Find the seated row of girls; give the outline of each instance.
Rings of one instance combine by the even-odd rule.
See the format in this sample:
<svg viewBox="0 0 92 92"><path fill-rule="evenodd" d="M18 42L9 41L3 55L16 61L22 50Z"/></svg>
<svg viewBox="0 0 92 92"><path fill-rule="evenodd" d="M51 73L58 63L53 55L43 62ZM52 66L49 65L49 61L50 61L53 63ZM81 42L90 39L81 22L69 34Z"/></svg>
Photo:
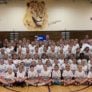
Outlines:
<svg viewBox="0 0 92 92"><path fill-rule="evenodd" d="M72 72L70 68L70 65L67 64L64 71L63 69L62 71L60 70L58 65L54 65L54 69L52 70L48 69L47 65L43 65L43 69L41 70L36 70L35 66L31 65L29 70L26 71L26 70L23 65L24 64L20 64L18 68L18 71L16 73L11 69L13 68L8 68L6 72L4 72L1 74L0 75L0 83L3 85L12 86L13 84L17 84L17 83L21 85L23 84L21 83L25 83L27 85L37 86L48 85L54 84L59 85L82 85L86 84L87 85L92 84L92 68L89 69L91 70L87 73L84 73L86 72L82 70L82 66L80 65L78 65L78 68L76 72L75 70L75 73Z"/></svg>

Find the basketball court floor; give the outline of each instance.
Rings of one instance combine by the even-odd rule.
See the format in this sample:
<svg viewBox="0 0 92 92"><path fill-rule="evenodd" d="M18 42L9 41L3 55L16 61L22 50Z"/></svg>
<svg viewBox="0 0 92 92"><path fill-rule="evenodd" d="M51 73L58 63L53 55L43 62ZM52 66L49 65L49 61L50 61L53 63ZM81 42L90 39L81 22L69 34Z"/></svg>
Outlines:
<svg viewBox="0 0 92 92"><path fill-rule="evenodd" d="M39 87L0 87L0 92L92 92L92 86L49 86L51 87L46 86L43 86Z"/></svg>

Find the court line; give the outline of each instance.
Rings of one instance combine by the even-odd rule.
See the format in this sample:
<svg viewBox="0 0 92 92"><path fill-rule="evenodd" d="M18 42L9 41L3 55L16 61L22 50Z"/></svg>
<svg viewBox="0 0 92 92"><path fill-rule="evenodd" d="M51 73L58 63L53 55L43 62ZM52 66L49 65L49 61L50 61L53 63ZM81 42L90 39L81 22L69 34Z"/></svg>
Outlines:
<svg viewBox="0 0 92 92"><path fill-rule="evenodd" d="M19 91L12 89L8 87L4 87L5 89L15 92L22 92L20 91Z"/></svg>
<svg viewBox="0 0 92 92"><path fill-rule="evenodd" d="M48 92L51 92L50 86L48 84L47 88L48 86Z"/></svg>
<svg viewBox="0 0 92 92"><path fill-rule="evenodd" d="M70 89L70 92L77 92L82 91L89 88L90 87L92 86L90 85L88 86L87 86L83 88L76 90L72 91L74 90L71 90L72 89L68 86L66 86ZM8 87L4 87L5 89L15 92L21 92L23 91L18 91L10 88ZM48 84L47 88L48 86L48 92L51 92L50 86ZM27 89L28 87L27 92L29 91L29 86L28 85Z"/></svg>
<svg viewBox="0 0 92 92"><path fill-rule="evenodd" d="M90 87L92 86L90 85L88 86L87 86L83 88L73 91L71 90L69 86L68 87L70 90L70 92L77 92L82 91L89 88Z"/></svg>

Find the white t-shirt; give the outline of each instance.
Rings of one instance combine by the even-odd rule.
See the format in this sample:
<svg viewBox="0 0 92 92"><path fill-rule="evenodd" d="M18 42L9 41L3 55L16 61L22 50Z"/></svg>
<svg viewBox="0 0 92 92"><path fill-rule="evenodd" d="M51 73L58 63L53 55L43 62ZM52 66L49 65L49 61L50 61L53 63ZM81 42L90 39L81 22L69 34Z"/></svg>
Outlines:
<svg viewBox="0 0 92 92"><path fill-rule="evenodd" d="M64 63L64 59L58 59L59 64L63 65L62 64Z"/></svg>
<svg viewBox="0 0 92 92"><path fill-rule="evenodd" d="M61 78L61 71L59 70L57 71L53 70L52 73L52 78Z"/></svg>
<svg viewBox="0 0 92 92"><path fill-rule="evenodd" d="M69 71L65 70L64 70L62 74L63 77L66 78L72 78L74 76L72 71L70 69Z"/></svg>
<svg viewBox="0 0 92 92"><path fill-rule="evenodd" d="M43 68L43 65L36 65L35 69L36 67L36 70L41 70L42 72Z"/></svg>
<svg viewBox="0 0 92 92"><path fill-rule="evenodd" d="M8 64L8 59L6 60L4 60L4 64Z"/></svg>
<svg viewBox="0 0 92 92"><path fill-rule="evenodd" d="M42 63L45 64L48 59L42 59Z"/></svg>
<svg viewBox="0 0 92 92"><path fill-rule="evenodd" d="M32 55L35 49L35 46L32 46L31 43L29 46L30 52Z"/></svg>
<svg viewBox="0 0 92 92"><path fill-rule="evenodd" d="M9 48L7 48L5 49L5 53L9 54L14 48L13 46Z"/></svg>
<svg viewBox="0 0 92 92"><path fill-rule="evenodd" d="M55 53L58 53L60 50L60 46L55 46Z"/></svg>
<svg viewBox="0 0 92 92"><path fill-rule="evenodd" d="M73 46L72 49L72 53L75 54L76 54L76 49L79 48L79 44L77 44Z"/></svg>
<svg viewBox="0 0 92 92"><path fill-rule="evenodd" d="M52 71L53 67L52 66L48 66L48 70Z"/></svg>
<svg viewBox="0 0 92 92"><path fill-rule="evenodd" d="M77 70L77 64L72 64L70 65L71 69L72 70Z"/></svg>
<svg viewBox="0 0 92 92"><path fill-rule="evenodd" d="M92 72L89 71L87 78L88 76L88 78L92 78Z"/></svg>
<svg viewBox="0 0 92 92"><path fill-rule="evenodd" d="M49 59L49 60L52 65L54 62L54 60L53 59Z"/></svg>
<svg viewBox="0 0 92 92"><path fill-rule="evenodd" d="M6 70L6 65L4 64L2 65L0 65L0 73L3 72L7 71Z"/></svg>
<svg viewBox="0 0 92 92"><path fill-rule="evenodd" d="M17 73L17 78L25 78L26 73L24 72L26 71L21 72L21 74L18 70Z"/></svg>
<svg viewBox="0 0 92 92"><path fill-rule="evenodd" d="M64 55L66 56L68 54L68 50L69 46L68 44L66 45L64 45L63 52Z"/></svg>
<svg viewBox="0 0 92 92"><path fill-rule="evenodd" d="M83 66L82 65L82 70L86 72L88 69L87 65Z"/></svg>
<svg viewBox="0 0 92 92"><path fill-rule="evenodd" d="M22 49L22 54L26 54L26 47L25 47L20 48Z"/></svg>
<svg viewBox="0 0 92 92"><path fill-rule="evenodd" d="M92 66L92 64L88 63L88 69L89 71Z"/></svg>
<svg viewBox="0 0 92 92"><path fill-rule="evenodd" d="M33 59L25 59L23 60L25 64L31 64L32 60Z"/></svg>
<svg viewBox="0 0 92 92"><path fill-rule="evenodd" d="M28 73L28 78L31 78L38 77L38 74L36 70L33 71L33 72L29 70Z"/></svg>
<svg viewBox="0 0 92 92"><path fill-rule="evenodd" d="M42 70L40 74L40 76L47 77L51 77L51 71L50 70L44 71L46 70Z"/></svg>
<svg viewBox="0 0 92 92"><path fill-rule="evenodd" d="M8 71L6 74L5 72L5 77L3 78L8 79L14 80L15 76L14 72L11 73L13 74L9 74Z"/></svg>
<svg viewBox="0 0 92 92"><path fill-rule="evenodd" d="M16 64L14 65L19 64L19 60L17 59L15 60L13 60L13 63Z"/></svg>
<svg viewBox="0 0 92 92"><path fill-rule="evenodd" d="M38 53L40 55L42 55L43 51L43 46L41 46L40 48L39 46Z"/></svg>
<svg viewBox="0 0 92 92"><path fill-rule="evenodd" d="M32 59L31 63L32 61L36 62L37 65L38 63L38 59Z"/></svg>
<svg viewBox="0 0 92 92"><path fill-rule="evenodd" d="M14 64L9 65L8 63L6 66L7 69L10 68L13 70L16 70L16 68Z"/></svg>
<svg viewBox="0 0 92 92"><path fill-rule="evenodd" d="M75 71L75 73L74 77L81 78L85 78L86 76L85 72L84 71L78 72L80 71Z"/></svg>
<svg viewBox="0 0 92 92"><path fill-rule="evenodd" d="M66 66L66 64L64 62L61 66L61 69L64 70Z"/></svg>

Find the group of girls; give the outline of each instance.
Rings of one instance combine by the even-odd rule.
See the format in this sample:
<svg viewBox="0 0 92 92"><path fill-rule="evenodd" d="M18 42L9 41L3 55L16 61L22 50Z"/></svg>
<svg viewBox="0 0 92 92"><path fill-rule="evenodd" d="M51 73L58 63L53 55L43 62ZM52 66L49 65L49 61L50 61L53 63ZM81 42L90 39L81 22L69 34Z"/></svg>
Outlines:
<svg viewBox="0 0 92 92"><path fill-rule="evenodd" d="M25 65L22 61L20 64L16 65L16 69L15 69L11 67L7 67L6 71L5 68L2 68L3 64L3 60L1 60L0 63L0 84L4 86L22 85L32 86L36 86L51 85L66 85L64 86L73 85L91 85L92 83L92 67L90 67L90 70L86 72L86 71L83 70L83 66L80 64L78 64L76 68L77 68L76 70L72 70L70 64L65 64L65 69L60 69L60 68L59 64L54 64L52 67L49 63L49 62L48 60L46 64L42 64L40 59L39 62L36 66L33 62L34 62L33 60L32 64L28 67L25 67Z"/></svg>

